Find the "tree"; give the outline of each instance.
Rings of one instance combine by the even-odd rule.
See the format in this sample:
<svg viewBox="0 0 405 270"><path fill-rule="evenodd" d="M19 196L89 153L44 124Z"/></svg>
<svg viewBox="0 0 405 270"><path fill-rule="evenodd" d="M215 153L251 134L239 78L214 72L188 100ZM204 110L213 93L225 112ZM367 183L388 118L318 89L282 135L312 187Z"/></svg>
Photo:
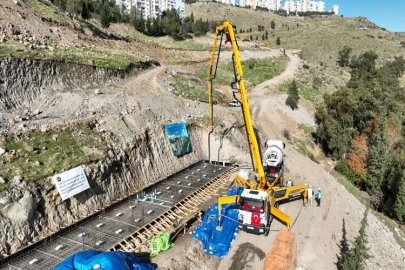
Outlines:
<svg viewBox="0 0 405 270"><path fill-rule="evenodd" d="M266 35L262 34L262 40L265 40L265 36Z"/></svg>
<svg viewBox="0 0 405 270"><path fill-rule="evenodd" d="M396 195L394 207L394 214L397 219L402 223L404 223L405 221L405 170L403 170L401 179L399 180L398 187L398 191Z"/></svg>
<svg viewBox="0 0 405 270"><path fill-rule="evenodd" d="M190 16L190 19L191 23L194 23L194 18L193 11Z"/></svg>
<svg viewBox="0 0 405 270"><path fill-rule="evenodd" d="M281 41L280 37L277 37L276 44L277 45L281 45Z"/></svg>
<svg viewBox="0 0 405 270"><path fill-rule="evenodd" d="M250 35L250 41L253 41L253 37L254 36Z"/></svg>
<svg viewBox="0 0 405 270"><path fill-rule="evenodd" d="M265 39L268 40L268 31L266 29L265 35Z"/></svg>
<svg viewBox="0 0 405 270"><path fill-rule="evenodd" d="M275 22L273 19L271 22L271 29L273 29L274 30L276 26Z"/></svg>
<svg viewBox="0 0 405 270"><path fill-rule="evenodd" d="M293 110L298 109L299 95L298 90L298 86L296 81L294 79L290 85L288 91L288 96L285 102L285 104L291 108Z"/></svg>
<svg viewBox="0 0 405 270"><path fill-rule="evenodd" d="M389 67L391 70L395 75L398 78L402 77L405 71L405 60L403 56L399 56L401 57L395 57L395 60L389 64Z"/></svg>
<svg viewBox="0 0 405 270"><path fill-rule="evenodd" d="M350 62L350 56L352 52L352 48L346 45L338 54L338 58L339 66L344 67L348 66Z"/></svg>
<svg viewBox="0 0 405 270"><path fill-rule="evenodd" d="M101 23L103 28L108 28L110 25L110 19L111 21L110 14L110 8L107 2L106 1L103 5L101 12Z"/></svg>
<svg viewBox="0 0 405 270"><path fill-rule="evenodd" d="M70 1L66 1L66 8L69 13L74 16L78 14L79 14L80 6L79 0L68 0Z"/></svg>
<svg viewBox="0 0 405 270"><path fill-rule="evenodd" d="M367 138L365 135L361 135L352 139L351 144L352 150L349 156L348 160L348 164L349 164L352 171L353 171L357 178L357 182L358 186L361 186L362 182L362 175L366 173L367 163L369 151L367 143Z"/></svg>
<svg viewBox="0 0 405 270"><path fill-rule="evenodd" d="M367 248L368 241L367 240L367 236L365 230L367 226L367 219L368 209L366 209L363 218L361 222L361 226L358 237L355 239L353 248L350 251L350 252L343 257L341 265L343 270L365 270L365 261L371 257L368 253L369 248Z"/></svg>
<svg viewBox="0 0 405 270"><path fill-rule="evenodd" d="M371 146L369 152L368 166L368 171L366 176L364 180L365 187L367 192L371 195L380 196L382 195L382 190L381 188L386 179L387 165L387 154L388 146L386 138L386 133L387 125L385 119L380 118L375 120L374 119L376 127L371 131L372 133L370 143Z"/></svg>
<svg viewBox="0 0 405 270"><path fill-rule="evenodd" d="M89 5L87 0L83 0L82 3L81 17L85 20L87 20L91 18L91 14L89 9Z"/></svg>

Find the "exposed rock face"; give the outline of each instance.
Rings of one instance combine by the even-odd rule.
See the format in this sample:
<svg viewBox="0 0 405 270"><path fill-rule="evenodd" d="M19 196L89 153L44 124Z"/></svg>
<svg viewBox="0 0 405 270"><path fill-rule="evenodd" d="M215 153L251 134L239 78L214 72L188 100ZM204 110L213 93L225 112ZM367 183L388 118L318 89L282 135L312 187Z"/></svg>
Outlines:
<svg viewBox="0 0 405 270"><path fill-rule="evenodd" d="M145 69L159 64L156 62L142 62L130 66L124 70L120 70L72 64L67 62L45 61L22 59L5 58L0 60L0 110L7 110L20 107L30 103L41 91L45 87L56 87L61 91L76 87L82 87L98 86L110 82L122 80L128 75L133 75Z"/></svg>
<svg viewBox="0 0 405 270"><path fill-rule="evenodd" d="M84 167L89 183L91 188L63 202L51 180L47 179L33 183L19 182L20 179L12 179L12 184L8 191L4 191L0 193L1 202L7 205L1 205L0 228L1 233L0 238L0 258L5 255L13 253L27 244L45 236L49 235L70 224L95 212L99 209L109 205L117 199L124 198L133 192L152 184L170 174L187 167L203 158L203 151L201 147L202 132L196 128L189 128L189 134L193 148L193 152L180 158L174 156L169 142L162 127L157 128L145 130L134 137L131 142L125 143L123 148L115 147L107 153L102 161Z"/></svg>
<svg viewBox="0 0 405 270"><path fill-rule="evenodd" d="M36 204L35 200L32 195L28 190L26 190L23 197L17 202L14 202L7 205L1 210L2 215L7 218L11 221L15 223L18 222L30 222L33 216L34 212L36 208Z"/></svg>

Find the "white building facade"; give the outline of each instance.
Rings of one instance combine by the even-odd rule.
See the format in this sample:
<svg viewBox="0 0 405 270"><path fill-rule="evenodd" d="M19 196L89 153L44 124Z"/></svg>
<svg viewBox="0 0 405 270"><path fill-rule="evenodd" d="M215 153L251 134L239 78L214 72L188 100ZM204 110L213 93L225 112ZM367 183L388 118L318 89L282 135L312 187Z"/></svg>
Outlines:
<svg viewBox="0 0 405 270"><path fill-rule="evenodd" d="M330 11L331 12L332 12L336 15L340 14L339 13L339 6L337 5L333 5Z"/></svg>
<svg viewBox="0 0 405 270"><path fill-rule="evenodd" d="M161 15L163 11L172 9L173 8L179 11L180 17L184 18L185 16L185 5L183 0L132 0L134 1L133 5L138 11L142 13L142 14L145 19L150 18L157 18ZM129 4L128 7L130 6Z"/></svg>
<svg viewBox="0 0 405 270"><path fill-rule="evenodd" d="M287 0L284 5L283 9L287 11L287 13L304 12L325 12L325 2L321 1L301 0L299 1Z"/></svg>

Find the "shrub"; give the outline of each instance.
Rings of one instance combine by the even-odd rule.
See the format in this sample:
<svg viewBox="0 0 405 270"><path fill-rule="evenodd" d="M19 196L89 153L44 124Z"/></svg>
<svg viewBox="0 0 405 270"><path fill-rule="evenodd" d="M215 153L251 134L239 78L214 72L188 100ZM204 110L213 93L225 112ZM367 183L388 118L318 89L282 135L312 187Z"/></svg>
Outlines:
<svg viewBox="0 0 405 270"><path fill-rule="evenodd" d="M350 181L353 183L355 183L357 178L355 174L350 167L350 166L347 160L345 159L341 159L337 164L335 167L335 170L343 175Z"/></svg>
<svg viewBox="0 0 405 270"><path fill-rule="evenodd" d="M288 140L291 140L291 135L289 130L287 129L283 129L282 134L284 137L285 138Z"/></svg>

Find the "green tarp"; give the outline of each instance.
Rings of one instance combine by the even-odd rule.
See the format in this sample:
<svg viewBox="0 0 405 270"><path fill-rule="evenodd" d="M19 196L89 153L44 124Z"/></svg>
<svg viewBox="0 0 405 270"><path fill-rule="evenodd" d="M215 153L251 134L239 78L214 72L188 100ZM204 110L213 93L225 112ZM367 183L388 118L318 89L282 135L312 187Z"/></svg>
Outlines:
<svg viewBox="0 0 405 270"><path fill-rule="evenodd" d="M166 232L153 237L150 245L151 253L151 257L155 257L159 252L168 250L169 249L175 246L175 244L174 243L170 243L170 234Z"/></svg>

